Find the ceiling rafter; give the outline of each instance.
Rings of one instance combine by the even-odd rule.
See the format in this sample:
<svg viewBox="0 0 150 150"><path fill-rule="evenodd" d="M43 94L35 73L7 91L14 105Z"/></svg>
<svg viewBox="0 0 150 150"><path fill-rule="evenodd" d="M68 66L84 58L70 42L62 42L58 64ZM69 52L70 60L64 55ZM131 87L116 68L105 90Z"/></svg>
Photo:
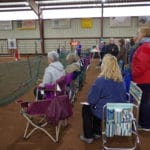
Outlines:
<svg viewBox="0 0 150 150"><path fill-rule="evenodd" d="M0 12L3 11L19 11L28 10L33 10L37 15L43 11L41 10L56 9L65 9L82 8L91 8L100 7L102 1L100 0L48 0L50 1L46 0L0 0ZM150 0L106 0L104 4L104 7L124 7L141 6L148 6L150 5L146 3L149 2L150 2ZM29 2L29 5L28 4L27 6L27 2ZM29 7L30 5L31 9L29 9ZM131 4L134 3L136 4ZM120 5L115 5L118 4ZM88 6L85 6L86 5ZM8 10L7 9L8 7ZM16 7L16 10L15 9Z"/></svg>

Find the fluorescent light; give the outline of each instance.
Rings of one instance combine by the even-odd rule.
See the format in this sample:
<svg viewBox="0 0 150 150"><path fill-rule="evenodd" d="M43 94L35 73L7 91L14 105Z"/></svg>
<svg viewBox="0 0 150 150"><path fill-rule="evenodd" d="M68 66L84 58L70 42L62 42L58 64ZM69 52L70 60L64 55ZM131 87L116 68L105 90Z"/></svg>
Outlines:
<svg viewBox="0 0 150 150"><path fill-rule="evenodd" d="M0 2L0 6L8 6L12 5L10 6L17 5L25 5L26 2L10 2L6 3L4 2Z"/></svg>
<svg viewBox="0 0 150 150"><path fill-rule="evenodd" d="M31 10L31 8L29 7L23 8L25 7L12 7L10 8L0 8L0 11L4 11L4 10L8 11L11 10L9 11L14 10L22 10L26 9L27 10ZM19 13L19 12L18 11L18 13Z"/></svg>
<svg viewBox="0 0 150 150"><path fill-rule="evenodd" d="M18 11L14 11L12 12L0 12L0 20L27 20L34 19L38 19L37 15L32 11L22 11L16 12Z"/></svg>
<svg viewBox="0 0 150 150"><path fill-rule="evenodd" d="M141 6L137 7L118 7L108 8L104 8L104 17L115 17L119 16L117 17L122 16L150 16L150 12L149 9L150 11L150 6L145 6L147 7Z"/></svg>
<svg viewBox="0 0 150 150"><path fill-rule="evenodd" d="M64 10L66 9L60 10L62 9L58 10L44 10L43 13L43 18L46 19L54 19L58 18L56 19L63 18L78 18L93 17L99 17L101 15L101 11L100 11L101 9L94 8L90 8L88 9L68 9Z"/></svg>
<svg viewBox="0 0 150 150"><path fill-rule="evenodd" d="M77 9L60 9L54 10L56 9L48 10L43 10L43 18L46 19L53 19L70 18L100 18L101 16L101 8L79 8ZM104 8L104 17L113 17L130 16L150 16L150 6L145 6L147 7L142 6L140 7L122 7ZM0 20L17 20L34 19L38 19L37 15L33 12L35 11L9 11L7 12L0 12Z"/></svg>
<svg viewBox="0 0 150 150"><path fill-rule="evenodd" d="M101 8L85 8L83 9L67 9L49 10L43 10L43 17L44 19L67 18L76 18L93 17L101 17ZM118 7L108 8L104 8L104 17L111 17L128 16L150 16L150 6L145 6L147 7Z"/></svg>

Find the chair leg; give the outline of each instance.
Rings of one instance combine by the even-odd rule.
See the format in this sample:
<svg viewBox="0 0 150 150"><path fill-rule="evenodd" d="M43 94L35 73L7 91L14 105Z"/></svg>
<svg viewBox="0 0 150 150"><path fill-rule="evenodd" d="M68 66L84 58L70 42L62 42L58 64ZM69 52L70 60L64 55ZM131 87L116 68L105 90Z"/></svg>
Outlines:
<svg viewBox="0 0 150 150"><path fill-rule="evenodd" d="M67 126L68 124L68 120L66 118L64 121L64 126Z"/></svg>
<svg viewBox="0 0 150 150"><path fill-rule="evenodd" d="M47 122L43 124L40 126L37 125L31 121L29 117L24 114L23 115L27 120L28 121L27 124L25 131L24 137L26 138L26 139L30 137L32 133L38 129L42 130L53 142L57 142L57 140L56 140L52 137L53 136L49 134L47 130L46 131L43 127L47 125ZM34 127L27 135L28 128L30 124ZM59 135L59 132L58 133Z"/></svg>
<svg viewBox="0 0 150 150"><path fill-rule="evenodd" d="M62 122L60 120L58 124L56 127L56 142L60 141L59 140L59 134Z"/></svg>
<svg viewBox="0 0 150 150"><path fill-rule="evenodd" d="M29 121L27 121L27 122L24 134L24 138L26 138L29 125Z"/></svg>

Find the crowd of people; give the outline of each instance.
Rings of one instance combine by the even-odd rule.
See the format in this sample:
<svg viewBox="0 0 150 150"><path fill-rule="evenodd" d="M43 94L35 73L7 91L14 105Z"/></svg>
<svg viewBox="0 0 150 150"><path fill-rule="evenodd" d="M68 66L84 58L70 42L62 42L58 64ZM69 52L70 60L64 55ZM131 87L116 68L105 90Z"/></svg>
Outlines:
<svg viewBox="0 0 150 150"><path fill-rule="evenodd" d="M83 133L80 137L81 140L88 143L92 143L93 141L101 136L101 129L102 109L105 104L109 102L127 102L125 94L127 90L127 86L124 85L125 80L124 79L123 73L128 63L128 72L131 76L130 80L133 80L141 89L143 93L142 96L139 113L139 124L142 129L150 131L150 113L148 113L150 108L150 27L141 27L136 37L130 40L130 45L126 46L125 39L122 38L118 40L118 46L113 38L110 39L108 44L102 40L100 43L100 65L99 63L100 69L100 73L98 77L87 94L88 94L87 102L84 103L82 110L83 129ZM76 53L71 51L66 58L68 64L65 69L59 60L59 56L58 53L53 51L48 53L48 60L49 64L45 71L42 82L39 86L43 86L47 83L53 83L59 78L65 74L76 71L80 71L81 66L80 61L82 46L79 41L76 47Z"/></svg>

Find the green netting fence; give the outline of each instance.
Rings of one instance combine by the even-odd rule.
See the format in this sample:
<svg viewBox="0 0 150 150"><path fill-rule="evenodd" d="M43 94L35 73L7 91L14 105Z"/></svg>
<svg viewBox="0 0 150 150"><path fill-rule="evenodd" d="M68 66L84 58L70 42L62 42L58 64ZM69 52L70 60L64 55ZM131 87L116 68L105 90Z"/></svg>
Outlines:
<svg viewBox="0 0 150 150"><path fill-rule="evenodd" d="M29 89L33 87L37 81L38 78L42 78L43 73L45 68L47 64L47 60L45 56L36 56L34 57L28 57L25 59L20 61L14 62L6 62L0 63L0 106L2 106L14 101L29 90Z"/></svg>
<svg viewBox="0 0 150 150"><path fill-rule="evenodd" d="M27 58L20 61L5 62L1 62L0 65L0 106L6 105L16 100L28 91L36 84L38 79L42 79L44 71L48 64L47 60L47 56L36 56L32 57L25 57ZM67 64L66 59L67 54L61 54L60 56L60 60L64 66L65 68Z"/></svg>

